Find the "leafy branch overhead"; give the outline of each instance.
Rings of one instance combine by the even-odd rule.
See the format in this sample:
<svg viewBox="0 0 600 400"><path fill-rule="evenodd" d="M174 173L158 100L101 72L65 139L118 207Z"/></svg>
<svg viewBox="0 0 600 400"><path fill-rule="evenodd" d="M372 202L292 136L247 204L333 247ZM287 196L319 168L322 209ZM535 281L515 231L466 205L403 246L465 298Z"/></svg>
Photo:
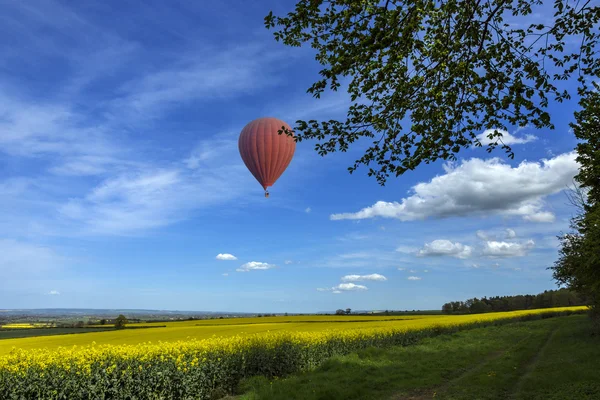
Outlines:
<svg viewBox="0 0 600 400"><path fill-rule="evenodd" d="M349 79L347 88L351 101L346 120L308 121L299 120L294 130L297 140L317 139L316 149L321 155L348 150L352 144L364 138L369 140L369 147L348 171L352 172L362 165L369 166L369 174L383 184L390 175L398 176L420 165L438 160L454 160L461 149L474 145L483 146L475 135L492 128L488 152L499 146L513 158L512 148L502 142L501 131L510 126L532 126L536 128L555 128L547 109L549 101L562 102L575 94L561 87L561 81L576 80L579 91L587 88L590 78L600 76L600 62L598 58L600 7L588 1L496 0L442 0L381 1L373 0L300 0L293 11L284 16L269 15L264 18L266 27L274 30L274 38L289 46L311 45L316 51L316 60L323 65L319 78L307 91L317 98L327 89L337 91ZM530 23L533 13L550 7L554 10L545 22Z"/></svg>

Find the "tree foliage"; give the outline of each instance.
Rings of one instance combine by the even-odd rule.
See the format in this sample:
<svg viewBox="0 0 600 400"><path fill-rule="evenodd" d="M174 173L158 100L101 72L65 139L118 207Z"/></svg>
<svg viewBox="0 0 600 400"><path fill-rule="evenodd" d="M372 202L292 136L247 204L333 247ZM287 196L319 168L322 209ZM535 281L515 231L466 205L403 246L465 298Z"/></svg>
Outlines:
<svg viewBox="0 0 600 400"><path fill-rule="evenodd" d="M437 0L299 0L293 11L284 16L266 15L265 26L274 30L274 38L289 46L299 46L308 43L316 50L316 59L323 67L319 78L307 91L317 98L328 88L336 92L349 77L348 91L351 102L345 121L297 121L294 133L298 140L317 139L316 149L321 156L337 151L345 151L354 143L365 138L371 143L364 154L348 169L351 173L362 165L369 167L369 174L383 184L390 175L398 176L421 165L439 160L454 160L461 149L472 146L484 146L476 136L486 129L493 129L487 151L500 146L512 157L512 149L502 142L502 131L511 126L555 127L547 110L549 101L562 102L575 94L561 87L561 81L577 80L579 89L587 88L589 77L600 76L600 61L597 55L600 36L600 7L588 1L552 0ZM535 21L534 14L540 10L553 13L543 20Z"/></svg>
<svg viewBox="0 0 600 400"><path fill-rule="evenodd" d="M574 178L580 186L575 193L580 193L570 198L576 202L579 213L571 219L571 225L572 231L559 237L561 241L560 257L552 268L554 278L560 283L589 296L592 308L591 312L600 332L600 85L593 83L594 89L586 92L580 102L581 110L575 113L576 123L571 124L574 134L580 141L577 147L577 160L580 164L580 173Z"/></svg>

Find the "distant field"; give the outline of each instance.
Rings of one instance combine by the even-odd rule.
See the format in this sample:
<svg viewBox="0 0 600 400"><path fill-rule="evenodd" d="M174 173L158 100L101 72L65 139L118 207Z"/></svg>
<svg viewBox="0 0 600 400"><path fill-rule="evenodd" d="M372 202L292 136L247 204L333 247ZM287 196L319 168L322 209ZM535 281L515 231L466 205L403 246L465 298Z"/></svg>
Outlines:
<svg viewBox="0 0 600 400"><path fill-rule="evenodd" d="M163 322L139 324L130 324L131 327L140 326L167 326L163 328L98 332L73 335L60 335L0 340L0 355L9 353L12 348L31 349L41 348L54 349L59 347L84 346L92 343L117 345L124 344L138 344L148 342L171 342L182 340L251 335L282 331L305 332L333 331L376 328L413 329L435 325L452 325L457 323L498 318L502 314L509 316L525 314L529 311L520 311L516 312L469 315L412 315L388 316L380 314L373 316L304 316L241 318L184 321L180 322ZM585 307L556 308L556 310L581 310Z"/></svg>

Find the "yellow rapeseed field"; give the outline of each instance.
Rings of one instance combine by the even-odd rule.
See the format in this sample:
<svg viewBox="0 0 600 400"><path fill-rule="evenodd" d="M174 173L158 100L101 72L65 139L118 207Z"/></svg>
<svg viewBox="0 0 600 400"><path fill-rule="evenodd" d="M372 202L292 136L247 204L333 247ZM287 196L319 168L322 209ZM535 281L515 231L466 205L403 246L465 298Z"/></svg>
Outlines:
<svg viewBox="0 0 600 400"><path fill-rule="evenodd" d="M290 318L274 321L255 319L242 323L232 320L211 325L210 321L169 324L167 328L160 328L7 340L16 347L0 358L0 398L209 398L216 392L228 393L244 377L256 375L279 376L316 366L329 357L372 346L407 345L426 337L472 327L521 320L542 318L584 311L584 307L563 308L457 316L420 316L387 320L380 317L367 320L351 319L325 320L306 320ZM196 338L211 332L214 336L200 341ZM133 335L142 335L146 343L133 340ZM72 346L74 340L89 344L82 346ZM37 340L37 349L24 349L33 347L30 339ZM69 347L60 347L61 342Z"/></svg>
<svg viewBox="0 0 600 400"><path fill-rule="evenodd" d="M48 348L49 349L76 345L81 346L88 345L94 342L98 344L137 344L146 342L187 340L192 339L204 339L216 336L223 337L271 332L282 330L305 332L338 329L348 329L370 327L382 327L400 325L405 325L413 320L427 318L442 318L438 315L428 315L412 316L379 316L375 317L353 316L298 316L280 317L238 318L157 323L129 324L132 326L155 327L151 329L142 329L96 332L73 335L69 334L61 335L0 340L0 356L9 353L14 346L21 349Z"/></svg>

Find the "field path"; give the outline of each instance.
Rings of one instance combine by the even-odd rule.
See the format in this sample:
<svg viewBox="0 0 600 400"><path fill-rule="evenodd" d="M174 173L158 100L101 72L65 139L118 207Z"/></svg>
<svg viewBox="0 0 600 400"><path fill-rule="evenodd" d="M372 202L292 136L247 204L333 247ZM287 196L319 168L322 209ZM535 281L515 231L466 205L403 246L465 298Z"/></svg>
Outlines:
<svg viewBox="0 0 600 400"><path fill-rule="evenodd" d="M390 400L422 400L435 398L436 393L441 394L445 392L452 386L477 373L483 369L487 365L497 360L517 347L530 338L527 336L517 342L508 348L500 350L493 351L483 358L483 360L454 378L450 379L440 386L430 389L426 389L417 393L409 394L404 393L400 394L396 394L391 397Z"/></svg>
<svg viewBox="0 0 600 400"><path fill-rule="evenodd" d="M553 340L559 330L557 326L549 333L547 338L543 344L532 358L525 364L524 372L517 381L509 398L513 399L517 399L524 385L528 378L537 366L538 362L545 352Z"/></svg>

